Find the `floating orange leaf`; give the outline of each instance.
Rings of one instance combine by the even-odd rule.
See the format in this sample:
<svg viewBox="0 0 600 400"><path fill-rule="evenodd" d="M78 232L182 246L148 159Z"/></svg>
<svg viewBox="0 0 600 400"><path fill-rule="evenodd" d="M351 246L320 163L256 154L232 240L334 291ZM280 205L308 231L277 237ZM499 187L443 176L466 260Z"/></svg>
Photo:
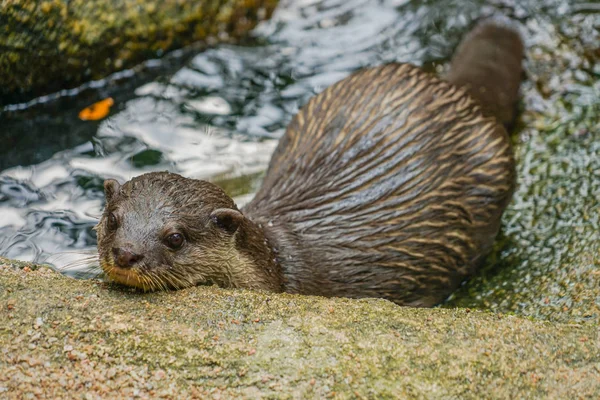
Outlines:
<svg viewBox="0 0 600 400"><path fill-rule="evenodd" d="M103 118L107 116L109 112L111 107L114 103L114 101L110 96L89 106L80 111L79 116L80 120L98 120Z"/></svg>

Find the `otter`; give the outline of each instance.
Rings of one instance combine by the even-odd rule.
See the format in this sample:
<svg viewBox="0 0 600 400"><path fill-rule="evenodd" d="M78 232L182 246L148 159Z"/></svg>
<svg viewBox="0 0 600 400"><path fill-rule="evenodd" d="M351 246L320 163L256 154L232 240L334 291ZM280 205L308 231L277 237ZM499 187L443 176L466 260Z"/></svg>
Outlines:
<svg viewBox="0 0 600 400"><path fill-rule="evenodd" d="M106 208L96 228L100 265L110 280L145 290L177 289L204 284L311 295L363 298L370 297L384 298L401 305L427 307L440 303L479 267L491 249L500 226L500 219L515 189L515 162L505 126L513 122L522 71L523 46L519 34L510 28L490 21L479 24L459 45L445 81L410 64L393 63L357 71L309 100L292 120L274 152L262 184L253 199L241 210L217 185L167 172L143 174L121 185L115 180L105 180Z"/></svg>

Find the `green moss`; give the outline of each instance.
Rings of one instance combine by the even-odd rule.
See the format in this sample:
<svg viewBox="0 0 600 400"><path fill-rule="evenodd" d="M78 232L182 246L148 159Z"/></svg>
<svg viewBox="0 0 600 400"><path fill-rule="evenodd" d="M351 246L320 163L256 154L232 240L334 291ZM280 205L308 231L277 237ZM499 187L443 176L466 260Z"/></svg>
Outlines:
<svg viewBox="0 0 600 400"><path fill-rule="evenodd" d="M131 157L130 162L134 167L138 168L142 168L148 166L157 165L162 161L163 157L163 153L157 150L148 149L138 153Z"/></svg>
<svg viewBox="0 0 600 400"><path fill-rule="evenodd" d="M54 91L72 87L87 81L102 78L117 70L130 67L144 60L173 49L202 40L234 40L241 37L254 27L260 18L270 16L276 4L277 0L253 0L191 1L170 0L158 2L145 0L57 0L41 2L34 0L14 0L0 4L0 16L5 34L0 35L0 94L3 103L32 97Z"/></svg>
<svg viewBox="0 0 600 400"><path fill-rule="evenodd" d="M70 390L107 397L140 395L217 396L286 398L293 397L376 398L406 396L414 398L483 398L545 397L564 398L576 394L580 397L592 397L600 391L600 360L598 327L531 321L511 316L464 310L402 308L383 300L331 299L202 287L174 292L145 294L97 282L70 279L44 268L29 272L0 266L0 347L4 349L0 369L0 386L12 393L34 393L37 387L43 388L43 394L64 395Z"/></svg>
<svg viewBox="0 0 600 400"><path fill-rule="evenodd" d="M255 192L259 187L265 172L255 173L231 177L226 176L217 176L210 181L222 188L229 196L234 197L244 195Z"/></svg>
<svg viewBox="0 0 600 400"><path fill-rule="evenodd" d="M535 45L528 49L527 71L528 77L522 88L523 98L527 103L517 130L514 135L519 187L504 217L503 231L486 266L459 291L452 296L447 306L474 307L558 321L600 322L600 166L600 88L593 69L600 64L600 54L590 52L587 42L600 37L591 27L592 15L578 15L564 25L558 21L546 40L551 43Z"/></svg>

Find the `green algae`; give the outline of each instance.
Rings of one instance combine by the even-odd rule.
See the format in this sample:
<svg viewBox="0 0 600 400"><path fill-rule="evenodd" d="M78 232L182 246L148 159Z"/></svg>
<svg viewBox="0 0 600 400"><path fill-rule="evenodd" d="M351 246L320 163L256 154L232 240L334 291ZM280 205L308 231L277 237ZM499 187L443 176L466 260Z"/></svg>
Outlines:
<svg viewBox="0 0 600 400"><path fill-rule="evenodd" d="M530 26L526 63L527 77L522 88L524 108L519 126L514 135L519 187L503 219L503 231L486 266L460 290L452 296L446 306L474 307L557 321L600 322L600 99L600 55L598 51L600 18L593 14L574 13L567 18L549 20Z"/></svg>
<svg viewBox="0 0 600 400"><path fill-rule="evenodd" d="M0 346L3 350L0 360L0 390L13 396L40 393L49 396L63 396L76 391L83 396L219 397L270 398L460 398L569 397L590 398L600 393L600 336L595 326L530 321L512 316L465 310L403 308L383 300L334 299L200 287L180 291L144 294L104 283L70 279L44 268L28 272L10 267L0 267Z"/></svg>
<svg viewBox="0 0 600 400"><path fill-rule="evenodd" d="M146 59L156 57L168 51L202 40L208 43L240 39L260 20L270 16L277 2L273 0L248 0L192 1L170 0L158 2L143 0L114 1L110 0L51 0L47 1L25 0L11 0L0 3L0 49L0 102L18 101L54 91L70 88L87 81L104 78L111 73L130 67Z"/></svg>
<svg viewBox="0 0 600 400"><path fill-rule="evenodd" d="M222 188L229 196L234 197L248 194L249 193L253 193L259 188L264 176L264 171L252 173L231 177L226 175L213 177L210 181Z"/></svg>
<svg viewBox="0 0 600 400"><path fill-rule="evenodd" d="M517 162L518 189L503 219L503 229L485 266L447 301L442 307L468 307L555 321L599 324L600 320L600 79L600 19L597 13L557 0L551 5L533 0L511 5L523 23L521 32L526 45L525 74L521 90L522 98L518 123L512 134ZM446 25L452 20L466 15L479 17L488 4L482 1L449 1L444 11L428 13L429 23L423 23L423 39L441 31L448 40L458 43L468 29L457 31ZM252 181L230 182L238 185L235 191L227 181L227 191L237 195L253 192L259 186L261 175L251 177ZM503 14L510 10L497 6ZM447 63L448 58L438 62Z"/></svg>

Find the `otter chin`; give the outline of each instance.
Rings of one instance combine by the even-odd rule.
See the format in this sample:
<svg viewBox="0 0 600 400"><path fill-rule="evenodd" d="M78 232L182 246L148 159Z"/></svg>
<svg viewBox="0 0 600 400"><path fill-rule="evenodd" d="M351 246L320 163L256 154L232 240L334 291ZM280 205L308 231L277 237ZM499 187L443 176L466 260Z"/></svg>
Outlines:
<svg viewBox="0 0 600 400"><path fill-rule="evenodd" d="M97 228L100 263L108 278L116 282L146 290L178 289L200 284L325 296L385 298L402 305L432 306L442 301L479 267L491 249L500 227L500 219L515 189L515 166L510 140L505 127L513 123L522 70L523 45L518 34L507 27L487 22L476 27L459 46L446 81L410 65L393 63L358 71L313 97L293 118L273 154L263 182L252 201L242 209L217 185L167 172L147 173L122 184L110 179L105 182L106 207Z"/></svg>
<svg viewBox="0 0 600 400"><path fill-rule="evenodd" d="M158 289L160 286L151 282L148 277L138 268L131 268L127 269L116 266L111 260L107 261L103 260L101 266L106 275L111 281L124 285L138 288L147 291Z"/></svg>

